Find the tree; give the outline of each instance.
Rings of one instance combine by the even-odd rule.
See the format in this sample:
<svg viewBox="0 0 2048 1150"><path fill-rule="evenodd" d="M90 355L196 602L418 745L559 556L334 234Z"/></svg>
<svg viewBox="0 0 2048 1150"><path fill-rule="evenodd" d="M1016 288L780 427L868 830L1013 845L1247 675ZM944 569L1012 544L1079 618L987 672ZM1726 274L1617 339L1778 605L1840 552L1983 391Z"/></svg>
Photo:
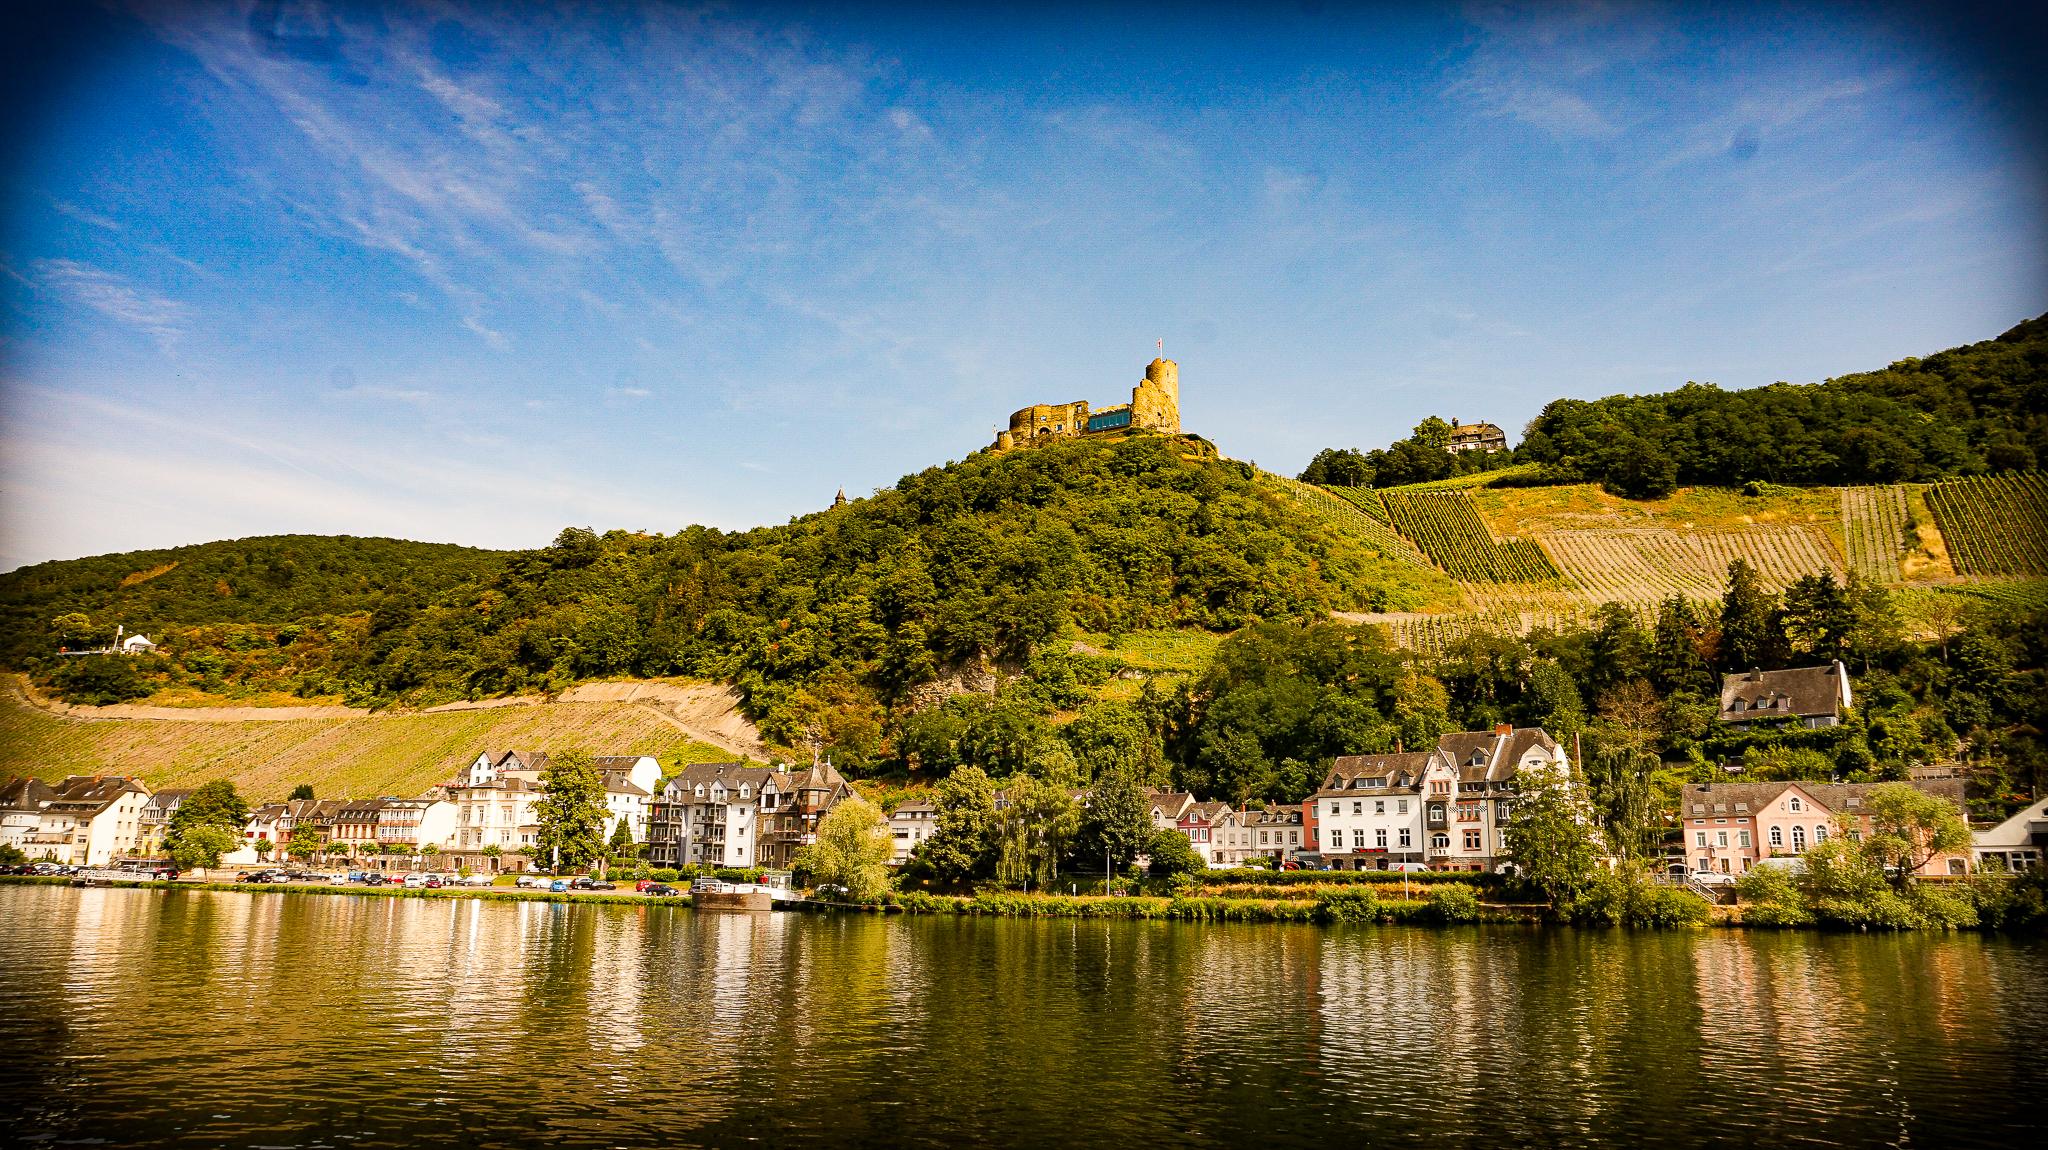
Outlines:
<svg viewBox="0 0 2048 1150"><path fill-rule="evenodd" d="M173 842L167 837L168 854L182 870L196 870L218 866L223 856L234 851L242 841L239 835L220 826L212 824L201 824L186 828Z"/></svg>
<svg viewBox="0 0 2048 1150"><path fill-rule="evenodd" d="M1849 636L1856 623L1849 596L1835 581L1831 573L1801 576L1785 590L1783 618L1785 633L1796 652L1819 659L1833 660L1843 657Z"/></svg>
<svg viewBox="0 0 2048 1150"><path fill-rule="evenodd" d="M1005 789L1008 805L998 812L996 879L1007 884L1048 887L1057 875L1057 868L1079 828L1079 810L1065 788L1021 774L1010 779Z"/></svg>
<svg viewBox="0 0 2048 1150"><path fill-rule="evenodd" d="M539 778L545 793L534 805L538 829L536 835L537 854L555 868L584 869L604 854L605 844L603 828L609 817L602 778L588 752L572 750L551 755Z"/></svg>
<svg viewBox="0 0 2048 1150"><path fill-rule="evenodd" d="M1655 813L1653 776L1662 764L1656 754L1643 743L1610 739L1597 742L1598 749L1591 757L1588 772L1599 803L1600 822L1606 839L1616 854L1631 860L1647 858L1662 833Z"/></svg>
<svg viewBox="0 0 2048 1150"><path fill-rule="evenodd" d="M1886 870L1896 887L1903 889L1919 869L1936 856L1966 851L1973 839L1960 811L1947 800L1904 783L1888 783L1873 788L1863 801L1862 812L1870 825L1860 844L1863 853Z"/></svg>
<svg viewBox="0 0 2048 1150"><path fill-rule="evenodd" d="M979 767L967 766L956 769L940 783L934 803L937 818L934 833L916 848L918 857L940 881L960 883L993 873L998 822L993 781Z"/></svg>
<svg viewBox="0 0 2048 1150"><path fill-rule="evenodd" d="M302 783L295 786L288 797L288 801L305 800L313 800L315 796L313 785L309 783Z"/></svg>
<svg viewBox="0 0 2048 1150"><path fill-rule="evenodd" d="M1205 869L1205 864L1186 835L1175 829L1167 828L1158 831L1152 835L1146 852L1149 856L1148 872L1155 878L1168 878L1199 873Z"/></svg>
<svg viewBox="0 0 2048 1150"><path fill-rule="evenodd" d="M18 866L28 861L28 856L17 847L10 843L0 843L0 865L9 866Z"/></svg>
<svg viewBox="0 0 2048 1150"><path fill-rule="evenodd" d="M302 861L312 858L323 849L324 841L318 829L310 824L299 824L294 827L286 841L285 852L293 858Z"/></svg>
<svg viewBox="0 0 2048 1150"><path fill-rule="evenodd" d="M1590 819L1567 773L1554 770L1525 770L1521 776L1523 791L1507 830L1507 854L1525 880L1542 892L1554 913L1568 917L1591 888L1598 869L1598 852Z"/></svg>
<svg viewBox="0 0 2048 1150"><path fill-rule="evenodd" d="M794 865L818 883L842 885L852 899L865 902L879 898L888 888L888 863L894 850L886 818L878 807L856 795L844 799L820 820L815 842L799 851Z"/></svg>
<svg viewBox="0 0 2048 1150"><path fill-rule="evenodd" d="M217 828L225 833L230 841L224 849L210 852L214 861L197 865L218 866L218 855L232 851L241 842L248 817L247 804L239 795L232 783L226 780L213 780L195 789L180 802L169 821L164 842L165 850L176 859L208 857L210 846L219 842L214 837L205 838L181 856L181 845L186 837L203 827ZM267 851L268 839L258 840Z"/></svg>
<svg viewBox="0 0 2048 1150"><path fill-rule="evenodd" d="M81 649L94 646L101 637L88 615L77 612L71 612L56 617L52 623L52 631L59 647L63 649Z"/></svg>
<svg viewBox="0 0 2048 1150"><path fill-rule="evenodd" d="M1077 869L1091 869L1099 863L1121 872L1146 848L1154 833L1150 817L1149 789L1131 770L1119 770L1098 778L1085 812L1081 817L1075 857Z"/></svg>
<svg viewBox="0 0 2048 1150"><path fill-rule="evenodd" d="M273 842L266 834L257 838L253 844L253 848L260 860L267 861L275 848Z"/></svg>
<svg viewBox="0 0 2048 1150"><path fill-rule="evenodd" d="M1754 569L1745 560L1737 559L1729 564L1728 580L1720 614L1720 666L1725 671L1775 669L1782 663L1784 642L1777 599L1766 590Z"/></svg>
<svg viewBox="0 0 2048 1150"><path fill-rule="evenodd" d="M633 857L636 851L636 844L626 818L622 816L618 821L608 844L611 857L618 859Z"/></svg>

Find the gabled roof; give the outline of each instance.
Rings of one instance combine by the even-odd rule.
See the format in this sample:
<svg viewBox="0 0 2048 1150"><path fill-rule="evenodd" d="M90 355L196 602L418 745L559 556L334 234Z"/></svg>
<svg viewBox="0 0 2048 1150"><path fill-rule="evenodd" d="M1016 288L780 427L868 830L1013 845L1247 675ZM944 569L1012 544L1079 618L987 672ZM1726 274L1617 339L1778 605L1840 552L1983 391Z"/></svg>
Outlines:
<svg viewBox="0 0 2048 1150"><path fill-rule="evenodd" d="M1328 794L1374 794L1419 793L1423 775L1433 763L1441 761L1440 751L1425 751L1342 756L1335 759L1316 797Z"/></svg>
<svg viewBox="0 0 2048 1150"><path fill-rule="evenodd" d="M1246 810L1243 819L1244 825L1251 827L1290 826L1298 826L1303 824L1303 808L1298 804L1286 806L1269 808L1262 810Z"/></svg>
<svg viewBox="0 0 2048 1150"><path fill-rule="evenodd" d="M1858 810L1878 783L1828 784L1798 781L1690 784L1681 792L1679 813L1682 819L1740 816L1758 813L1775 802L1788 790L1796 790L1826 812L1839 814ZM1962 809L1964 798L1964 781L1960 779L1915 780L1907 784L1919 791L1945 799Z"/></svg>
<svg viewBox="0 0 2048 1150"><path fill-rule="evenodd" d="M20 778L0 783L0 809L17 810L39 810L57 797L56 790L38 778Z"/></svg>
<svg viewBox="0 0 2048 1150"><path fill-rule="evenodd" d="M2037 825L2048 831L2048 812L2048 799L2042 799L2022 809L1997 826L1974 834L1975 846L1979 849L2022 848L2037 846Z"/></svg>
<svg viewBox="0 0 2048 1150"><path fill-rule="evenodd" d="M624 771L606 771L603 777L605 790L609 793L625 794L646 797L650 792L633 783Z"/></svg>
<svg viewBox="0 0 2048 1150"><path fill-rule="evenodd" d="M1790 717L1839 716L1849 692L1846 668L1838 660L1827 665L1768 671L1752 671L1724 676L1720 702L1721 717L1725 720L1744 720L1759 712ZM1742 711L1733 709L1738 700L1744 705Z"/></svg>
<svg viewBox="0 0 2048 1150"><path fill-rule="evenodd" d="M51 788L54 793L43 809L54 809L72 813L101 810L128 793L150 794L148 790L138 779L119 776L70 776Z"/></svg>

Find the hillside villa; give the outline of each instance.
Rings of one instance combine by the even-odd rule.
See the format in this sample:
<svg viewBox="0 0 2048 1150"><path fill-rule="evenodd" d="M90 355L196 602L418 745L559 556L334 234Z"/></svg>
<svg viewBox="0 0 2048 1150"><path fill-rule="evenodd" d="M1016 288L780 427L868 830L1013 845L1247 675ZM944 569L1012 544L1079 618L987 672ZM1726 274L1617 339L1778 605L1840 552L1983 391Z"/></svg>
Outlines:
<svg viewBox="0 0 2048 1150"><path fill-rule="evenodd" d="M1869 820L1862 807L1877 784L1825 784L1802 782L1690 784L1681 792L1681 813L1689 867L1692 871L1734 875L1747 873L1761 860L1776 857L1797 857L1845 829L1853 841L1869 831ZM1963 781L1951 778L1914 781L1908 785L1941 798L1964 811ZM1968 871L1969 858L1963 854L1935 856L1917 871L1922 875L1961 875Z"/></svg>
<svg viewBox="0 0 2048 1150"><path fill-rule="evenodd" d="M1784 727L1824 728L1838 726L1853 703L1848 672L1840 660L1825 665L1772 671L1756 671L1726 675L1722 684L1719 719L1737 730Z"/></svg>

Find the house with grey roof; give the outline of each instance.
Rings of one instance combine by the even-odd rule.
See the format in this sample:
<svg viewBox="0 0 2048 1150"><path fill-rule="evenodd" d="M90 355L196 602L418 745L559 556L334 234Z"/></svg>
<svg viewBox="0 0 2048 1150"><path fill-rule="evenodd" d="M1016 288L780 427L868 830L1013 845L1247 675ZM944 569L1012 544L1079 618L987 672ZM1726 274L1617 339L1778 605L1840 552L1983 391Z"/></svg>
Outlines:
<svg viewBox="0 0 2048 1150"><path fill-rule="evenodd" d="M1755 670L1723 676L1719 720L1738 730L1791 727L1822 728L1839 725L1853 704L1848 672L1840 659L1826 665L1770 671Z"/></svg>

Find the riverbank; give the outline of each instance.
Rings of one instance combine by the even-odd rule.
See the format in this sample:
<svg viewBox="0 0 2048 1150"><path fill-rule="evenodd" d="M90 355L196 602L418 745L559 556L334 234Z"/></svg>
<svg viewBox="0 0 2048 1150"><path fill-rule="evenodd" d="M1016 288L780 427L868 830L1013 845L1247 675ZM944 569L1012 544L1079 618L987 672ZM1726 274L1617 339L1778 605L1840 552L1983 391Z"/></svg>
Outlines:
<svg viewBox="0 0 2048 1150"><path fill-rule="evenodd" d="M513 888L447 888L435 890L394 885L378 887L351 885L225 883L198 881L97 880L93 886L174 891L217 891L252 894L352 895L377 898L458 899L505 902L564 902L643 906L692 907L689 895L655 897L637 893L619 894L600 892L559 892ZM70 886L74 880L60 876L0 876L0 885L41 885Z"/></svg>

